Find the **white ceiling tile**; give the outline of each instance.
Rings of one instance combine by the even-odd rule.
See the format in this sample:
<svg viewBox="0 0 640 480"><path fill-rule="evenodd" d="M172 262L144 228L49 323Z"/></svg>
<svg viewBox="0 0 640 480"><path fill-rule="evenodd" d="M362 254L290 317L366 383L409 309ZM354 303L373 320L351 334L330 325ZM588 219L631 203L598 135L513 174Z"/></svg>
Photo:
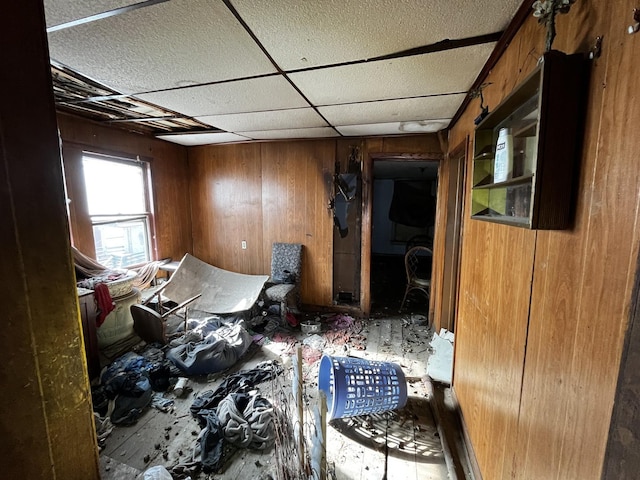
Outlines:
<svg viewBox="0 0 640 480"><path fill-rule="evenodd" d="M282 130L272 130L258 131L242 132L242 135L258 140L281 139L293 139L316 138L323 138L340 136L331 127L318 127L316 128L286 129Z"/></svg>
<svg viewBox="0 0 640 480"><path fill-rule="evenodd" d="M71 0L44 0L45 14L47 27L58 25L123 7L139 3L145 0L87 0L83 1Z"/></svg>
<svg viewBox="0 0 640 480"><path fill-rule="evenodd" d="M159 135L156 138L186 146L192 146L213 144L238 142L250 140L246 137L232 133L222 132L215 132L211 133L193 133L181 134Z"/></svg>
<svg viewBox="0 0 640 480"><path fill-rule="evenodd" d="M387 135L426 133L436 132L446 128L451 119L440 119L438 120L432 120L409 122L396 122L358 125L338 126L336 128L342 135L349 136L364 136Z"/></svg>
<svg viewBox="0 0 640 480"><path fill-rule="evenodd" d="M317 112L311 108L300 108L298 109L293 109L270 111L197 117L197 120L224 130L231 131L253 131L287 129L297 128L318 127L327 126L327 124Z"/></svg>
<svg viewBox="0 0 640 480"><path fill-rule="evenodd" d="M320 112L332 125L347 125L369 123L377 123L432 119L451 118L455 113L465 97L465 94L455 94L429 97L348 104L319 107Z"/></svg>
<svg viewBox="0 0 640 480"><path fill-rule="evenodd" d="M189 116L204 116L297 108L309 106L298 92L281 76L272 76L261 78L216 84L138 95L138 98Z"/></svg>
<svg viewBox="0 0 640 480"><path fill-rule="evenodd" d="M49 42L51 58L118 91L125 93L134 93L258 75L275 72L274 67L221 1L215 0L173 0L129 12L124 14L50 33Z"/></svg>
<svg viewBox="0 0 640 480"><path fill-rule="evenodd" d="M444 39L459 39L501 31L506 27L523 0L453 0L435 1L395 0L332 1L325 0L293 2L289 0L234 0L233 5L282 69L287 70L375 57L438 42Z"/></svg>
<svg viewBox="0 0 640 480"><path fill-rule="evenodd" d="M390 99L467 91L494 48L495 44L490 43L417 56L377 62L324 69L290 74L291 79L314 105L324 105L375 100Z"/></svg>

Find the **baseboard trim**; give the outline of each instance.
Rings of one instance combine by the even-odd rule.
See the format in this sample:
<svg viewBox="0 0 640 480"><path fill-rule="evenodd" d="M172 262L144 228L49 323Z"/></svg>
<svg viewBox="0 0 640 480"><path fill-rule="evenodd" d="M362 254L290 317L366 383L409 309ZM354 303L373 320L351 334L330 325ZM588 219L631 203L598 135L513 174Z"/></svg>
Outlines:
<svg viewBox="0 0 640 480"><path fill-rule="evenodd" d="M450 388L451 397L453 402L454 409L460 424L465 455L472 472L474 480L482 480L482 476L472 443L469 435L468 430L454 387L452 385Z"/></svg>

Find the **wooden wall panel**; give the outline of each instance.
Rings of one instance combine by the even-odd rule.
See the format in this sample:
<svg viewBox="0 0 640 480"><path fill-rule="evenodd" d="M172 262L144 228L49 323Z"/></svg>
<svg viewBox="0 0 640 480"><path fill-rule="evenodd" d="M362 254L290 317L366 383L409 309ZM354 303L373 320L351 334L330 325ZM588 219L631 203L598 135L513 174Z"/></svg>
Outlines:
<svg viewBox="0 0 640 480"><path fill-rule="evenodd" d="M364 145L363 152L362 185L362 225L361 248L361 283L360 288L361 308L364 314L370 313L371 303L371 264L372 238L372 216L373 194L373 161L372 154L381 151L383 147L383 140L379 138L367 140Z"/></svg>
<svg viewBox="0 0 640 480"><path fill-rule="evenodd" d="M72 240L72 244L83 253L95 259L95 247L92 224L89 216L85 185L84 180L82 160L82 149L66 144L63 148L63 162L64 166L67 196L69 200L68 204L70 225Z"/></svg>
<svg viewBox="0 0 640 480"><path fill-rule="evenodd" d="M451 183L451 172L453 162L448 160L440 163L438 174L438 185L436 207L436 215L435 220L437 228L435 230L433 246L433 258L444 258L447 233L447 219L451 212L451 204L447 203L448 198L452 187ZM442 312L444 299L442 295L438 293L438 289L441 293L444 289L445 266L443 262L434 262L432 269L431 288L431 293L434 297L430 302L430 308L433 304L433 311L428 312L434 331L439 332L441 328L449 328L442 316Z"/></svg>
<svg viewBox="0 0 640 480"><path fill-rule="evenodd" d="M22 2L1 2L0 17L11 21L0 30L0 63L4 72L0 77L0 88L8 94L0 104L0 212L3 222L0 232L0 289L3 294L2 331L0 335L0 349L3 355L0 377L3 393L0 403L0 427L2 438L2 477L46 480L65 479L99 480L98 453L87 368L85 361L66 214L64 185L45 29L43 2L29 0Z"/></svg>
<svg viewBox="0 0 640 480"><path fill-rule="evenodd" d="M361 279L360 268L361 260L360 251L361 247L362 191L360 184L356 200L349 207L347 220L348 232L345 237L341 237L339 229L333 228L333 281L334 299L342 292L353 293L354 305L360 302L360 283ZM357 160L361 161L364 141L358 138L338 138L336 142L336 159L340 167L340 173L348 173L349 159L356 148L359 156ZM358 169L361 170L362 165L358 164Z"/></svg>
<svg viewBox="0 0 640 480"><path fill-rule="evenodd" d="M272 242L300 243L304 244L303 272L301 299L303 304L327 306L332 305L333 278L332 263L333 219L327 208L335 159L335 140L315 140L294 142L275 142L199 147L190 150L189 157L191 176L194 254L205 261L228 270L250 274L269 274ZM241 240L247 240L247 250L241 250Z"/></svg>
<svg viewBox="0 0 640 480"><path fill-rule="evenodd" d="M271 260L271 243L278 242L303 243L304 249L301 294L302 303L312 305L331 306L333 299L333 221L331 211L327 208L334 166L336 146L333 140L263 143L261 153L262 157L263 231L264 258Z"/></svg>
<svg viewBox="0 0 640 480"><path fill-rule="evenodd" d="M225 146L192 148L189 153L189 160L192 190L191 206L193 229L194 255L204 261L216 266L232 271L249 274L261 274L268 273L264 257L262 226L262 191L260 149L260 144L240 144ZM242 250L241 241L247 241L247 248Z"/></svg>
<svg viewBox="0 0 640 480"><path fill-rule="evenodd" d="M63 142L63 151L84 150L116 155L137 156L150 161L155 215L157 258L171 257L178 260L186 253L192 251L191 234L191 222L189 212L190 201L187 151L185 147L142 135L106 126L64 114L58 114L58 122ZM65 157L65 171L69 193L73 204L80 205L83 200L78 197L85 191L75 183L82 180L82 175L77 168L79 164L78 159L69 157L70 164ZM72 218L72 226L77 224L86 226L87 219ZM88 242L86 235L77 240L83 245ZM79 212L71 210L71 215L76 216Z"/></svg>
<svg viewBox="0 0 640 480"><path fill-rule="evenodd" d="M584 15L586 24L596 24L608 40L601 58L594 63L577 205L576 224L571 232L541 232L535 266L536 274L532 296L529 360L526 365L522 407L522 424L527 433L521 439L516 468L522 478L545 477L560 471L567 478L598 478L602 468L617 380L617 374L629 311L629 304L638 248L638 221L640 176L636 167L636 126L640 118L640 105L629 100L640 87L640 69L634 63L640 40L631 36L617 23L635 7L629 1L606 5L594 5L577 11ZM550 325L546 324L549 318L558 319ZM554 410L543 407L553 402Z"/></svg>
<svg viewBox="0 0 640 480"><path fill-rule="evenodd" d="M638 251L639 176L634 155L640 143L634 129L640 119L640 108L631 99L640 86L638 70L631 54L638 51L639 38L625 34L634 5L629 1L602 4L592 0L573 4L570 14L558 16L558 37L553 47L569 53L588 50L597 35L604 35L603 56L592 64L582 155L576 179L576 211L572 228L559 231L530 231L471 220L465 214L458 326L456 334L454 386L484 479L517 478L600 479L605 451ZM492 83L485 90L485 102L492 108L534 68L544 44L544 29L530 16L485 81ZM473 119L479 112L478 100L472 102L450 133L449 145L455 145L474 132Z"/></svg>
<svg viewBox="0 0 640 480"><path fill-rule="evenodd" d="M436 134L422 134L422 135L387 137L382 138L382 146L379 152L388 153L415 154L422 154L433 153L441 155L443 154L438 138Z"/></svg>
<svg viewBox="0 0 640 480"><path fill-rule="evenodd" d="M455 388L483 476L487 479L507 478L513 459L513 449L508 447L516 443L519 402L526 342L530 286L534 252L535 233L526 230L479 222L469 222L465 225L462 254L461 289L459 295L459 311L456 332L455 375Z"/></svg>

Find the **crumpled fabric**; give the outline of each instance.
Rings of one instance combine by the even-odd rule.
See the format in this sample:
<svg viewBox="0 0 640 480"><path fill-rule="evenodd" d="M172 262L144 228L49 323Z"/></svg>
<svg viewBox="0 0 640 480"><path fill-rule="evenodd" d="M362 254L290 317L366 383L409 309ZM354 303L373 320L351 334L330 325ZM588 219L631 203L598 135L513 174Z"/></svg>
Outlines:
<svg viewBox="0 0 640 480"><path fill-rule="evenodd" d="M272 361L266 361L258 364L255 368L238 372L227 377L215 391L210 390L204 392L195 399L191 407L191 413L198 421L202 428L195 445L193 459L200 458L204 473L216 472L221 463L225 436L222 423L218 415L218 406L228 396L239 392L244 393L254 389L256 385L273 378L283 372L282 366ZM242 429L241 424L253 422L260 426L255 434L252 430L250 443L254 442L256 448L268 448L269 440L262 430L268 427L269 422L266 416L268 407L260 401L254 400L253 407L247 412L248 420L236 413L234 423L230 423L229 436L235 438L242 438L239 433ZM220 411L227 419L231 417L231 409L229 404ZM274 428L272 419L270 428ZM188 464L189 469L194 465ZM235 407L236 412L241 410ZM275 432L273 437L275 441Z"/></svg>
<svg viewBox="0 0 640 480"><path fill-rule="evenodd" d="M175 347L168 351L166 356L182 371L190 375L203 375L221 371L233 366L247 350L252 342L251 336L242 325L238 324L232 326L222 325L214 332L209 334L200 342L191 342Z"/></svg>
<svg viewBox="0 0 640 480"><path fill-rule="evenodd" d="M96 431L97 438L99 447L102 448L105 440L111 433L113 431L114 427L109 418L110 417L101 417L98 412L94 412L94 420Z"/></svg>
<svg viewBox="0 0 640 480"><path fill-rule="evenodd" d="M345 329L350 327L355 323L355 319L349 315L343 314L337 314L328 319L328 322L331 329Z"/></svg>
<svg viewBox="0 0 640 480"><path fill-rule="evenodd" d="M195 399L190 408L192 415L197 418L201 410L216 408L222 399L226 397L229 393L247 392L254 389L256 385L274 378L283 372L282 366L272 361L265 361L258 364L253 369L243 370L228 376L224 380L215 391L211 390L204 391Z"/></svg>
<svg viewBox="0 0 640 480"><path fill-rule="evenodd" d="M101 374L100 379L101 384L98 388L101 394L109 399L109 418L114 425L123 424L127 425L135 423L151 401L152 389L146 370L148 363L144 358L132 352L128 352L117 359Z"/></svg>
<svg viewBox="0 0 640 480"><path fill-rule="evenodd" d="M200 452L200 460L205 474L217 471L221 464L225 440L238 447L260 450L271 448L275 442L275 432L273 414L273 408L270 402L259 394L238 393L228 395L221 401L216 409L201 409L197 417L204 426L196 441L195 453Z"/></svg>
<svg viewBox="0 0 640 480"><path fill-rule="evenodd" d="M196 442L199 446L201 453L201 460L204 472L208 473L216 471L219 467L222 456L224 443L223 442L224 436L220 422L215 410L202 410L200 418L205 421L205 426L201 431Z"/></svg>
<svg viewBox="0 0 640 480"><path fill-rule="evenodd" d="M335 182L338 192L334 200L333 206L334 212L334 225L338 228L341 238L347 237L348 231L348 211L351 204L355 197L357 190L358 174L341 174L336 175Z"/></svg>
<svg viewBox="0 0 640 480"><path fill-rule="evenodd" d="M271 448L275 441L275 437L273 413L273 408L270 402L259 394L236 393L229 395L222 400L217 408L217 414L223 429L225 439L238 447L262 450Z"/></svg>
<svg viewBox="0 0 640 480"><path fill-rule="evenodd" d="M151 401L151 407L155 408L165 413L169 412L176 402L172 399L165 398L162 394L157 393L153 393Z"/></svg>
<svg viewBox="0 0 640 480"><path fill-rule="evenodd" d="M96 326L99 327L103 324L108 314L115 309L115 305L113 301L108 288L106 284L102 283L97 283L94 287L94 296L97 306L99 313L96 319Z"/></svg>

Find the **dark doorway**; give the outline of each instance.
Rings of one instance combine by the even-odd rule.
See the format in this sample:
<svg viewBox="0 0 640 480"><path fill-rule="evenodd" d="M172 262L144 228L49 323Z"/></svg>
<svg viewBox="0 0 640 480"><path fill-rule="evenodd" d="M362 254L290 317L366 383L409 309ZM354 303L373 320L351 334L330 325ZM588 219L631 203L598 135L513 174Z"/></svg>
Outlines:
<svg viewBox="0 0 640 480"><path fill-rule="evenodd" d="M404 262L405 253L413 246L423 245L433 249L438 173L439 161L412 160L400 158L374 159L373 164L370 289L371 293L371 314L377 316L398 315L406 285L406 276ZM423 293L415 291L410 294L401 313L415 313L428 316L429 300ZM427 268L430 272L431 259L427 259Z"/></svg>

